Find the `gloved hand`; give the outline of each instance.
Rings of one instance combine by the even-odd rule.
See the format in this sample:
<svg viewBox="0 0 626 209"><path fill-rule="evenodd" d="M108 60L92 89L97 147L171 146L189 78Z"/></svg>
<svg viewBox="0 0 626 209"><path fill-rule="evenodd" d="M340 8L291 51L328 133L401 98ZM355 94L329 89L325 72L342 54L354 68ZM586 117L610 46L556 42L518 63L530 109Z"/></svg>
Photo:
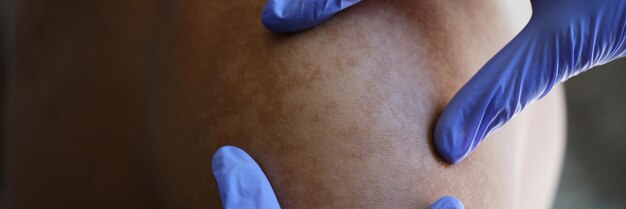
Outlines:
<svg viewBox="0 0 626 209"><path fill-rule="evenodd" d="M566 80L595 66L606 63L626 55L626 0L532 0L533 14L527 26L509 43L488 62L453 98L437 122L434 135L436 147L441 157L452 164L458 163L471 153L488 134L504 124L528 105L546 95L555 84Z"/></svg>
<svg viewBox="0 0 626 209"><path fill-rule="evenodd" d="M252 158L244 151L236 147L230 146L224 146L215 153L212 160L212 167L214 175L217 181L222 203L225 209L279 209L280 207L272 188L262 170ZM464 209L463 205L458 199L448 196L446 196L432 204L431 209Z"/></svg>
<svg viewBox="0 0 626 209"><path fill-rule="evenodd" d="M295 32L307 29L315 26L321 23L331 17L336 13L349 7L361 1L359 0L269 0L264 9L262 16L262 23L269 29L275 32Z"/></svg>

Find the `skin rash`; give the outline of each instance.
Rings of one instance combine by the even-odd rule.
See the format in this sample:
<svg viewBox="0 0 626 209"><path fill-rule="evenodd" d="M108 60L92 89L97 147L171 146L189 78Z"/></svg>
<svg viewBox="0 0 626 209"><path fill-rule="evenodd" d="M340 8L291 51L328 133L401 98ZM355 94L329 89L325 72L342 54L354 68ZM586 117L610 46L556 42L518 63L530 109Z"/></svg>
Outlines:
<svg viewBox="0 0 626 209"><path fill-rule="evenodd" d="M523 27L530 14L529 1L421 1L403 0L365 1L312 30L290 35L271 34L259 22L263 1L137 1L122 3L106 1L68 1L62 4L40 0L25 0L17 13L15 53L7 98L8 177L13 180L6 188L13 197L12 203L21 208L62 207L81 208L98 206L120 208L221 208L219 196L210 168L210 157L220 146L231 145L243 148L258 162L267 175L283 208L425 208L443 195L452 195L462 200L468 208L549 208L560 170L564 141L564 108L562 91L560 87L488 138L475 153L460 165L450 166L436 156L432 141L432 131L438 116L452 96L476 71Z"/></svg>

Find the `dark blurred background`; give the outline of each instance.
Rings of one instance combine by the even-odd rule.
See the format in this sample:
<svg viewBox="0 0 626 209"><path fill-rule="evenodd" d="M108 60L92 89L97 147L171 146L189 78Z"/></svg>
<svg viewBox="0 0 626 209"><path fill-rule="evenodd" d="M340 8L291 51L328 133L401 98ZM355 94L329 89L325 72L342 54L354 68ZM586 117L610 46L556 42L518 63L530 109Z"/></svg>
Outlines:
<svg viewBox="0 0 626 209"><path fill-rule="evenodd" d="M5 162L4 153L4 140L2 140L4 137L4 111L5 113L4 104L5 104L4 100L6 81L6 71L8 56L7 45L9 45L9 39L8 34L6 31L9 26L8 23L9 18L12 16L12 10L7 9L12 7L11 2L4 0L0 0L0 162ZM0 165L0 196L4 197L0 199L0 209L4 208L5 187L6 187L4 179L5 179L5 172L4 165Z"/></svg>
<svg viewBox="0 0 626 209"><path fill-rule="evenodd" d="M566 82L566 90L568 110L568 137L565 161L554 207L558 209L587 209L591 208L614 209L626 209L626 58L611 63L598 67Z"/></svg>

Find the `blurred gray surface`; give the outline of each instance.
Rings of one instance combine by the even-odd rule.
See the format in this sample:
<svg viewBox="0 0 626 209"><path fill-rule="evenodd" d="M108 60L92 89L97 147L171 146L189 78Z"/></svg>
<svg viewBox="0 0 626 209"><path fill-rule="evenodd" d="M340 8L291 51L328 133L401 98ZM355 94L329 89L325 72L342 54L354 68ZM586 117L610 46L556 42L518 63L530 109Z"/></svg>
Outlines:
<svg viewBox="0 0 626 209"><path fill-rule="evenodd" d="M568 110L568 137L565 161L554 207L558 209L589 209L593 208L612 209L626 209L626 59L622 59L612 63L598 67L566 82L566 90Z"/></svg>

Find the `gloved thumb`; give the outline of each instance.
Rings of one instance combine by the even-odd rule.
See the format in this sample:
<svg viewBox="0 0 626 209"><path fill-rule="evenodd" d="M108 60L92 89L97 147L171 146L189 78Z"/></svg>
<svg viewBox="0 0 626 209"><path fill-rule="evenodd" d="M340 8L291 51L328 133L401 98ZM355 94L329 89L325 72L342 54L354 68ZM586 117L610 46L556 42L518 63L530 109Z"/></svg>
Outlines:
<svg viewBox="0 0 626 209"><path fill-rule="evenodd" d="M463 203L459 200L453 197L449 196L445 196L437 201L431 205L430 209L464 209L464 207Z"/></svg>
<svg viewBox="0 0 626 209"><path fill-rule="evenodd" d="M278 201L268 180L259 166L244 150L231 146L223 146L214 155L212 161L212 167L214 175L217 181L223 207L226 209L280 209Z"/></svg>

